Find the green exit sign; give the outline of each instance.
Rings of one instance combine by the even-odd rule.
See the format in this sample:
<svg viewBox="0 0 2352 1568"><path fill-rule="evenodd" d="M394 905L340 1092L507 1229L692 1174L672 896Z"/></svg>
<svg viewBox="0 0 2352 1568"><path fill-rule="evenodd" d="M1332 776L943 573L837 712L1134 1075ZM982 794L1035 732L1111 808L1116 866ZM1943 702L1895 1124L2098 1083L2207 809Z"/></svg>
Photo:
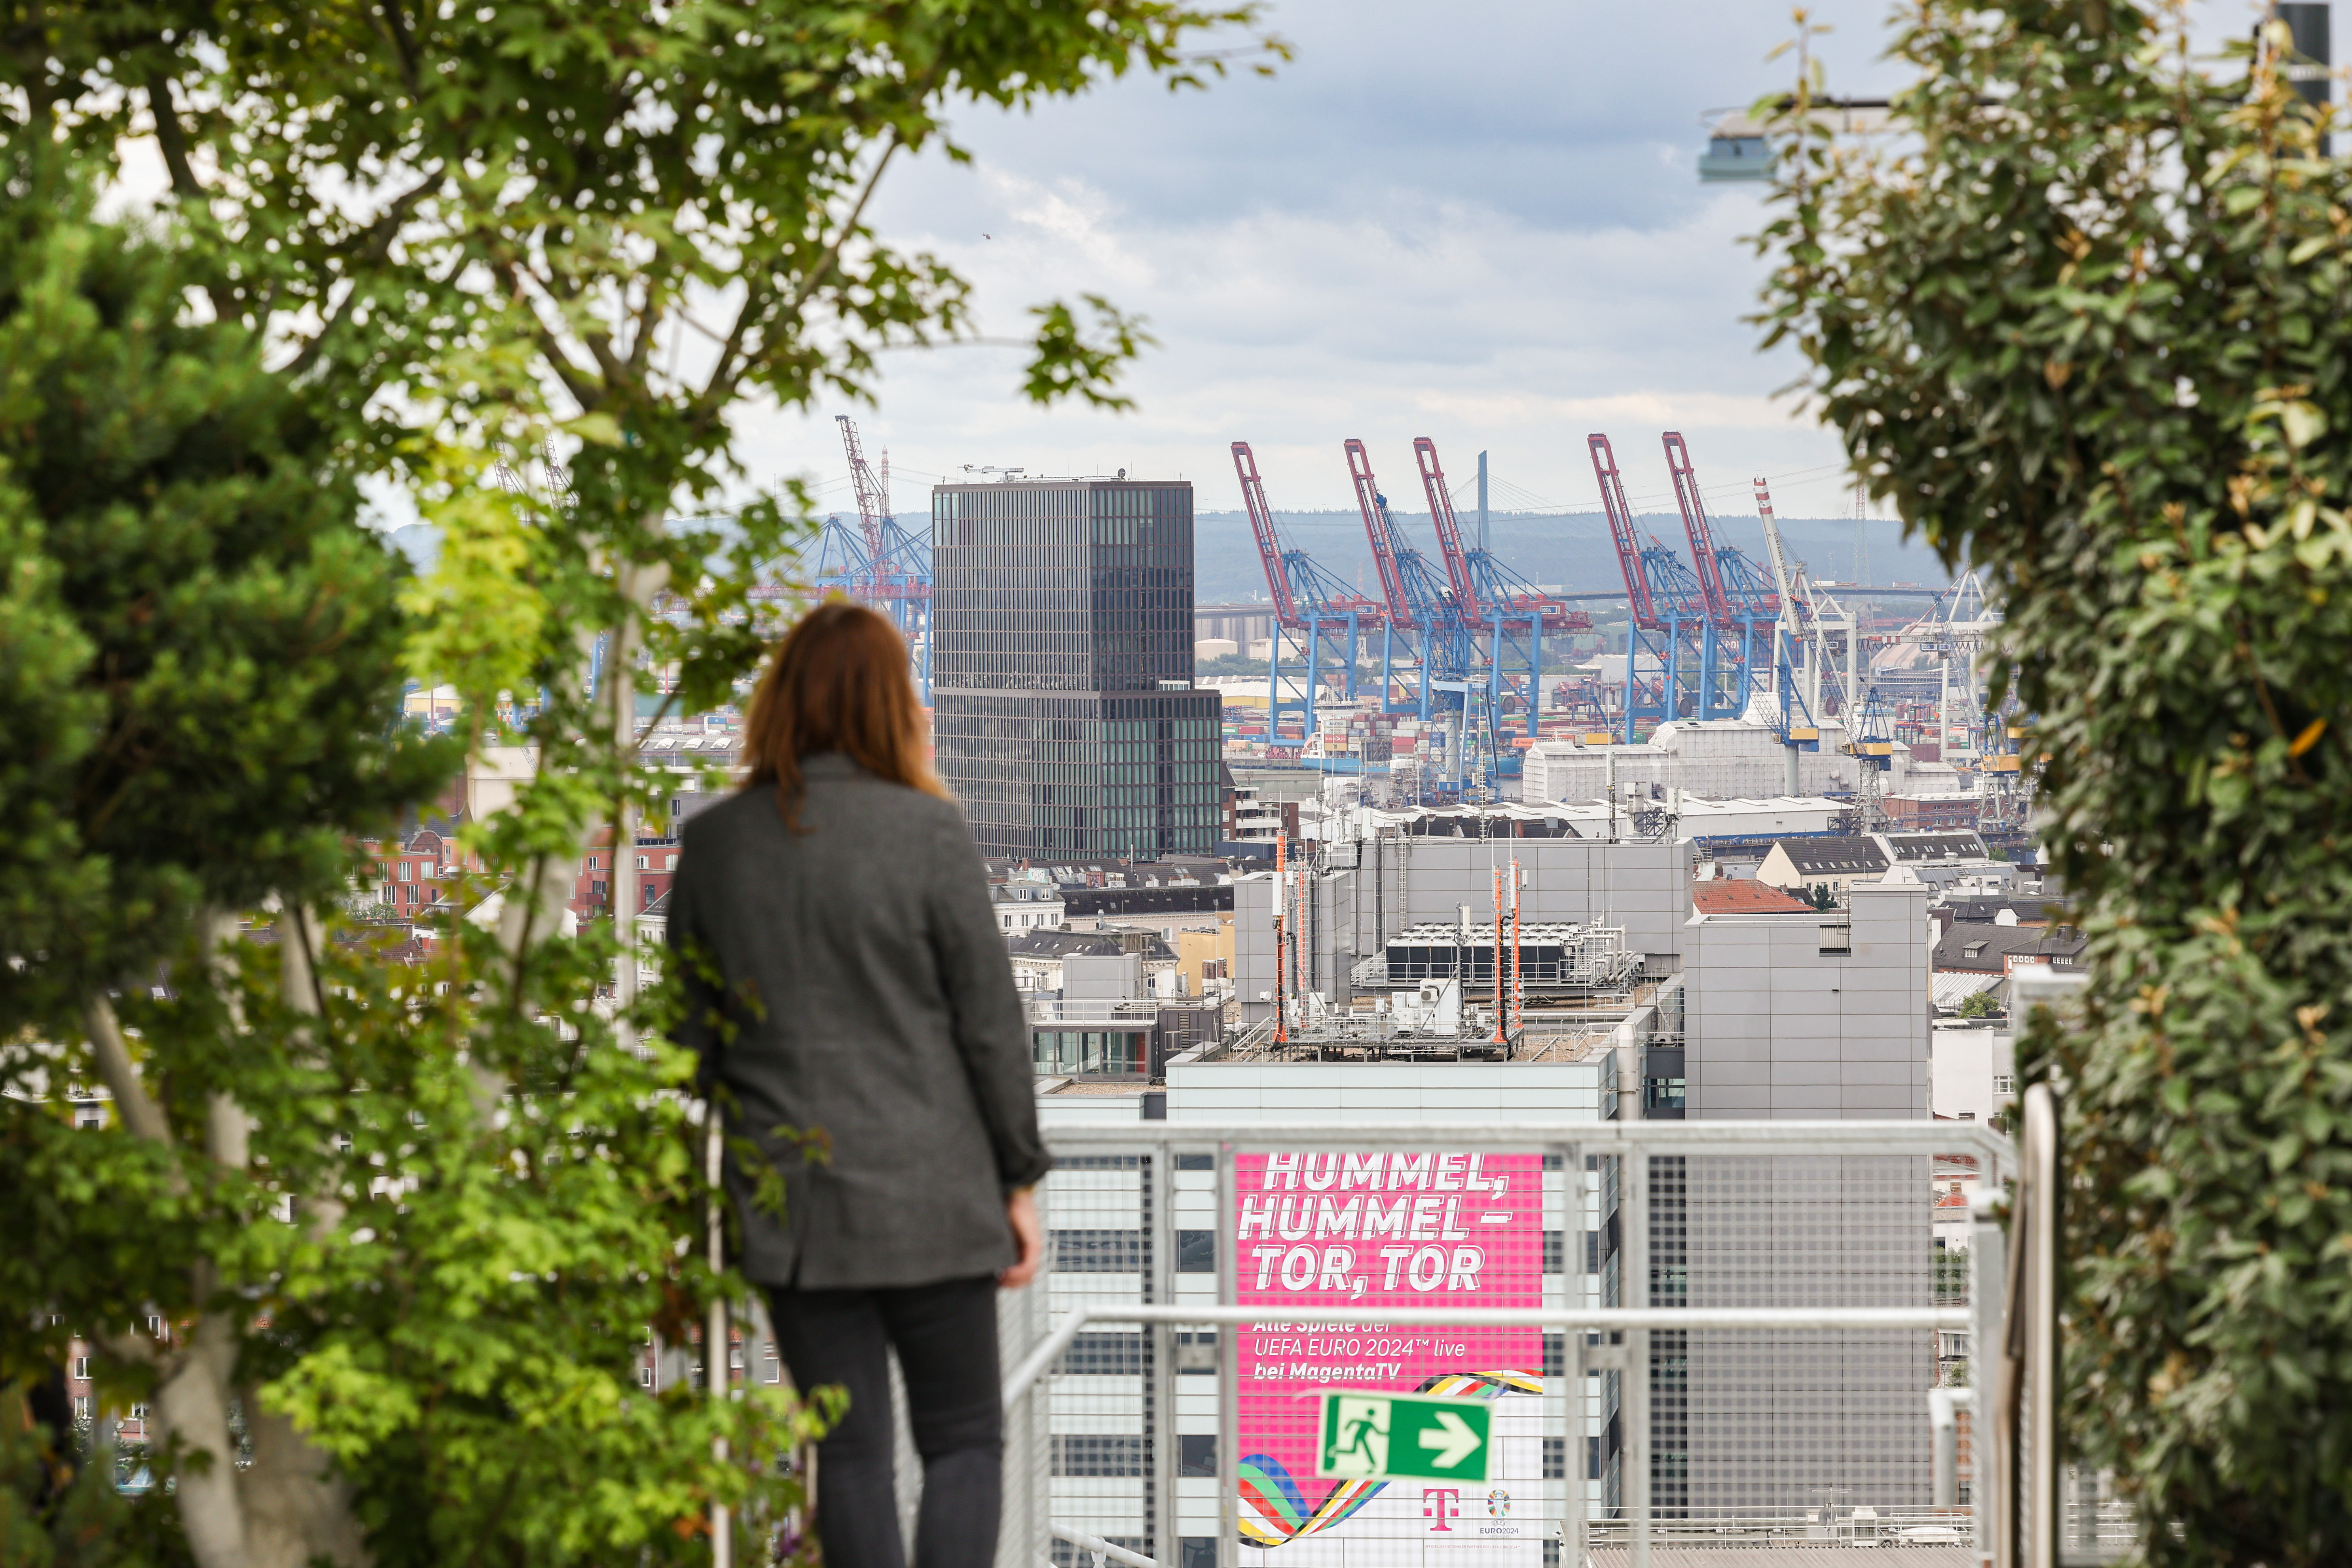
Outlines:
<svg viewBox="0 0 2352 1568"><path fill-rule="evenodd" d="M1385 1480L1417 1479L1486 1481L1488 1476L1492 1405L1483 1400L1411 1394L1324 1392L1317 1474L1322 1479Z"/></svg>

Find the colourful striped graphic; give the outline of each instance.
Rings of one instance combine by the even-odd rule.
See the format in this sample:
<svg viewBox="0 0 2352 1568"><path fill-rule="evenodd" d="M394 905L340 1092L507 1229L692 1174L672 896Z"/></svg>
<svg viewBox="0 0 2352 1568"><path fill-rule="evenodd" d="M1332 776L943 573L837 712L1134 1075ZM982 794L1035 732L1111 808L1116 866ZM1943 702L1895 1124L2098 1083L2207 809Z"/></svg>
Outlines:
<svg viewBox="0 0 2352 1568"><path fill-rule="evenodd" d="M1310 1507L1287 1468L1269 1454L1244 1456L1239 1465L1240 1538L1246 1544L1268 1548L1328 1529L1352 1516L1385 1489L1386 1482L1348 1480L1333 1482L1319 1502ZM1413 1392L1494 1399L1507 1393L1542 1394L1541 1377L1521 1371L1444 1374L1424 1380Z"/></svg>

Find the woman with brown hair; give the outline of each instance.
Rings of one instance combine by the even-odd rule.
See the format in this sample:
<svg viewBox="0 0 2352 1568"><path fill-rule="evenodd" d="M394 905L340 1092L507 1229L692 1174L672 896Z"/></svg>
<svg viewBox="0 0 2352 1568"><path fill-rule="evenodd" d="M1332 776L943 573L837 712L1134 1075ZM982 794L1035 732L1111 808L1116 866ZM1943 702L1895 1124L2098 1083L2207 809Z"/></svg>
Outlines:
<svg viewBox="0 0 2352 1568"><path fill-rule="evenodd" d="M880 614L837 598L814 608L786 637L755 697L745 727L746 788L688 822L670 899L669 938L689 996L680 1040L701 1053L704 1079L726 1109L730 1144L755 1143L783 1177L781 1219L730 1156L728 1178L740 1222L744 1273L769 1289L779 1348L799 1388L843 1385L851 1398L845 1418L819 1443L815 1524L829 1568L901 1568L887 1349L897 1349L924 1474L916 1568L981 1568L994 1557L1002 1488L1002 1422L994 1292L1028 1284L1042 1256L1042 1233L1031 1190L1050 1166L1037 1131L1026 1023L970 830L928 767L906 644ZM811 1159L798 1134L815 1136L830 1152Z"/></svg>

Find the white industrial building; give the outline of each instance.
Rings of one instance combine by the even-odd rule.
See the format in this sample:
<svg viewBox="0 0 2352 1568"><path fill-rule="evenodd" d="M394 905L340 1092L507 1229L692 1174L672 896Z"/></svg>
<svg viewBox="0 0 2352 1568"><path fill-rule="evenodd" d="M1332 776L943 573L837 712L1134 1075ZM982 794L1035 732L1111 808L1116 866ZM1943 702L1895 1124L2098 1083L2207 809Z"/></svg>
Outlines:
<svg viewBox="0 0 2352 1568"><path fill-rule="evenodd" d="M1714 799L1678 794L1665 802L1679 836L1695 838L1768 838L1783 835L1832 834L1853 815L1853 804L1819 796L1775 796Z"/></svg>
<svg viewBox="0 0 2352 1568"><path fill-rule="evenodd" d="M1790 790L1790 751L1768 726L1741 720L1675 721L1659 725L1647 742L1587 745L1578 741L1542 741L1527 750L1521 793L1523 801L1599 801L1630 796L1663 801L1669 791L1713 799L1854 793L1858 780L1858 760L1843 752L1847 731L1836 720L1820 724L1818 750L1794 752L1795 788ZM1889 794L1905 790L1913 766L1908 745L1895 742L1882 787Z"/></svg>
<svg viewBox="0 0 2352 1568"><path fill-rule="evenodd" d="M1645 956L1642 973L1655 977L1675 972L1689 905L1689 849L1681 844L1567 838L1488 839L1386 836L1330 844L1306 875L1303 899L1295 889L1285 910L1286 941L1297 940L1300 968L1296 990L1318 993L1344 1006L1354 994L1353 971L1361 961L1381 952L1386 938L1411 924L1459 921L1465 905L1474 921L1492 921L1496 872L1516 860L1524 876L1518 909L1523 923L1601 924L1622 928L1626 947ZM1244 1026L1269 1016L1276 983L1273 920L1276 884L1272 873L1257 873L1235 879L1235 992Z"/></svg>

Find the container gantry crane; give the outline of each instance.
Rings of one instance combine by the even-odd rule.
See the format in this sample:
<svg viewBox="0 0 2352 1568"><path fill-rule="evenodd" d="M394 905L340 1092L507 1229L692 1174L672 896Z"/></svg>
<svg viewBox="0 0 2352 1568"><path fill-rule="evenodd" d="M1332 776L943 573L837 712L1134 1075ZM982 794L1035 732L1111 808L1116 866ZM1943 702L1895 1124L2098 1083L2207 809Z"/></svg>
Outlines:
<svg viewBox="0 0 2352 1568"><path fill-rule="evenodd" d="M1503 564L1487 549L1465 550L1434 441L1423 436L1413 441L1417 467L1446 567L1458 618L1471 637L1485 636L1488 712L1499 719L1514 700L1525 715L1531 738L1539 707L1543 637L1591 630L1591 617L1542 592ZM1499 758L1499 772L1518 773L1523 759L1514 754Z"/></svg>
<svg viewBox="0 0 2352 1568"><path fill-rule="evenodd" d="M1812 668L1819 668L1818 650L1809 643L1808 597L1800 594L1802 566L1792 573L1779 531L1767 481L1759 475L1753 483L1780 609L1770 634L1770 662L1776 701L1774 729L1786 748L1787 769L1785 794L1801 795L1800 753L1819 751L1819 732L1813 711L1798 684L1798 670L1807 663L1810 649Z"/></svg>
<svg viewBox="0 0 2352 1568"><path fill-rule="evenodd" d="M1460 727L1459 769L1440 781L1443 787L1457 789L1475 776L1478 767L1471 759L1473 743L1491 757L1494 745L1493 713L1485 700L1489 676L1475 665L1475 639L1446 584L1406 539L1380 489L1363 441L1349 437L1342 444L1366 531L1381 579L1389 616L1390 656L1384 659L1392 700L1398 674L1407 677L1408 695L1402 700L1388 700L1389 711L1412 711L1424 721L1442 716ZM1412 646L1407 661L1393 658L1394 639L1409 632Z"/></svg>
<svg viewBox="0 0 2352 1568"><path fill-rule="evenodd" d="M1762 691L1765 672L1759 663L1759 630L1778 618L1777 596L1768 592L1738 552L1717 545L1706 513L1686 442L1681 433L1669 431L1661 437L1704 605L1696 688L1696 718L1741 717L1748 711L1751 694Z"/></svg>
<svg viewBox="0 0 2352 1568"><path fill-rule="evenodd" d="M1269 650L1268 741L1279 735L1281 714L1293 711L1300 713L1302 740L1316 731L1314 697L1326 670L1343 675L1347 700L1355 701L1361 660L1370 631L1388 626L1384 605L1351 591L1301 551L1284 547L1250 444L1235 440L1230 448L1276 614ZM1291 632L1305 668L1294 700L1284 701L1281 687L1283 632Z"/></svg>
<svg viewBox="0 0 2352 1568"><path fill-rule="evenodd" d="M1862 683L1861 641L1857 621L1833 596L1815 586L1801 563L1790 567L1779 532L1767 482L1759 477L1753 483L1784 607L1776 637L1786 638L1782 655L1792 664L1791 696L1810 724L1817 724L1833 713L1847 721Z"/></svg>
<svg viewBox="0 0 2352 1568"><path fill-rule="evenodd" d="M1701 587L1670 551L1654 540L1648 548L1639 542L1611 443L1605 433L1588 436L1588 446L1626 586L1629 615L1622 734L1625 743L1633 743L1641 720L1670 721L1683 716L1685 647L1699 638L1706 618ZM1641 666L1644 657L1655 660L1659 673L1654 682L1643 681Z"/></svg>
<svg viewBox="0 0 2352 1568"><path fill-rule="evenodd" d="M931 700L931 632L932 567L928 545L898 524L889 509L886 453L883 476L878 478L865 458L855 422L846 415L837 416L858 511L859 529L853 532L836 517L826 518L817 542L814 585L822 591L841 591L886 613L908 642L918 688L926 707Z"/></svg>

